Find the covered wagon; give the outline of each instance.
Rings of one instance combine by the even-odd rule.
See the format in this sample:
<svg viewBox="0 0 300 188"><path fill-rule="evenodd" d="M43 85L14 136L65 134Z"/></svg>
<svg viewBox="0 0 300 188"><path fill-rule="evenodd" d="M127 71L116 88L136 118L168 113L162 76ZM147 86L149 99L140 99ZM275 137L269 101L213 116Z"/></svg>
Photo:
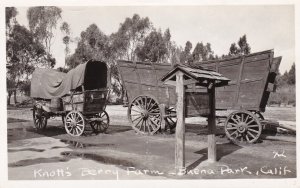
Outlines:
<svg viewBox="0 0 300 188"><path fill-rule="evenodd" d="M61 116L67 133L73 136L79 136L83 134L88 123L95 132L103 132L109 127L109 117L106 111L105 111L107 99L109 94L110 76L106 63L99 61L91 60L80 65L66 73L59 72L53 69L36 69L32 75L31 86L31 96L34 100L33 113L34 124L37 129L46 129L47 121L50 117Z"/></svg>

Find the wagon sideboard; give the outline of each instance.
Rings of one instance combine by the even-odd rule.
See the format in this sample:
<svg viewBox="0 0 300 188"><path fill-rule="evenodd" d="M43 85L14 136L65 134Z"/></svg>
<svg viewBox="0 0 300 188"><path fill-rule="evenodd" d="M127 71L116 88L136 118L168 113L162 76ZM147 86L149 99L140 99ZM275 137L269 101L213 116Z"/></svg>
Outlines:
<svg viewBox="0 0 300 188"><path fill-rule="evenodd" d="M120 60L118 63L118 68L124 85L127 92L128 101L131 101L137 96L143 95L155 97L155 98L160 104L164 104L168 106L176 105L175 87L169 86L164 85L160 80L164 75L170 71L172 67L171 64L158 64L147 62L136 62Z"/></svg>
<svg viewBox="0 0 300 188"><path fill-rule="evenodd" d="M201 67L215 71L220 73L231 80L227 86L216 88L216 109L218 110L225 109L241 109L259 111L264 111L269 97L270 92L274 90L274 85L275 79L281 59L281 57L275 58L273 50L265 51L237 57L219 60L203 62L198 62L190 63L189 66L194 67ZM159 80L172 69L172 65L164 63L160 64L145 62L140 62L124 61L118 61L118 68L122 78L127 94L129 103L137 96L141 95L154 96L158 101L158 103L168 106L172 106L176 105L175 87L163 85L163 83ZM188 89L191 92L198 92L202 90L196 85L190 85Z"/></svg>
<svg viewBox="0 0 300 188"><path fill-rule="evenodd" d="M275 59L273 50L269 50L244 56L222 60L207 62L195 63L191 66L195 66L199 65L205 68L210 69L216 71L220 73L231 80L228 86L222 87L216 89L216 109L234 109L238 110L242 109L260 111L264 112L270 93L270 92L274 91L274 85L275 79L281 59L281 57Z"/></svg>

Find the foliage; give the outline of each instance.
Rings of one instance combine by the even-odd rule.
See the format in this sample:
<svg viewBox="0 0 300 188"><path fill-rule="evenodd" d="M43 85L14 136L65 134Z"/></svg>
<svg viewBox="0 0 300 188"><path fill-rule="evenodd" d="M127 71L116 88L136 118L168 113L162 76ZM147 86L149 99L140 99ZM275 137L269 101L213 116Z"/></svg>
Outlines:
<svg viewBox="0 0 300 188"><path fill-rule="evenodd" d="M110 37L112 41L112 48L117 55L118 58L123 59L132 60L136 60L137 55L136 52L136 47L141 46L151 28L151 23L148 17L144 18L141 18L138 14L134 14L132 18L126 18L124 22L120 24L120 26L117 32L112 34Z"/></svg>
<svg viewBox="0 0 300 188"><path fill-rule="evenodd" d="M77 65L87 61L91 59L101 60L103 61L110 62L111 60L112 55L109 41L109 37L104 34L97 26L96 24L91 24L85 31L81 32L81 37L77 45L77 48L75 49L75 53L70 56L67 60L67 64L69 68L73 68L77 66Z"/></svg>
<svg viewBox="0 0 300 188"><path fill-rule="evenodd" d="M193 61L203 61L210 60L214 59L214 55L213 55L214 53L211 48L211 44L209 43L208 42L205 46L201 41L201 43L197 43L192 54Z"/></svg>
<svg viewBox="0 0 300 188"><path fill-rule="evenodd" d="M47 52L50 54L51 50L52 40L54 36L53 31L56 28L57 22L61 17L61 12L63 11L59 8L54 6L40 6L38 7L30 7L27 12L27 17L29 21L29 25L30 31L35 34L34 35L38 41L44 45Z"/></svg>
<svg viewBox="0 0 300 188"><path fill-rule="evenodd" d="M23 79L28 79L32 73L35 67L48 66L53 66L53 63L49 63L49 59L53 59L50 55L45 52L43 45L38 42L34 40L33 34L27 29L23 26L17 25L14 26L9 38L6 44L7 48L7 58L8 62L13 66L8 70L7 75L9 75L10 79L14 80L16 84Z"/></svg>
<svg viewBox="0 0 300 188"><path fill-rule="evenodd" d="M69 43L70 45L70 27L68 23L67 22L63 22L60 28L60 29L63 33L64 35L63 39L62 39L65 46L65 66L66 64L66 59L68 55L70 52Z"/></svg>
<svg viewBox="0 0 300 188"><path fill-rule="evenodd" d="M238 46L237 47L236 43L232 43L230 47L228 55L231 56L243 55L247 55L251 53L251 48L247 41L247 39L246 35L242 35L244 36L240 37L238 43L237 41Z"/></svg>
<svg viewBox="0 0 300 188"><path fill-rule="evenodd" d="M192 47L192 43L189 41L187 41L185 45L184 51L181 52L180 57L180 63L184 63L188 62L192 60L191 51Z"/></svg>
<svg viewBox="0 0 300 188"><path fill-rule="evenodd" d="M16 91L19 90L27 95L29 94L30 84L29 80L33 71L37 67L53 67L55 64L55 58L52 57L51 54L47 53L44 46L36 39L36 35L29 30L25 27L18 24L15 18L17 11L14 7L7 7L6 10L6 58L8 67L6 76L7 80L8 104L9 104L12 93L16 96ZM17 102L15 97L15 103Z"/></svg>
<svg viewBox="0 0 300 188"><path fill-rule="evenodd" d="M167 46L167 41L168 43L169 39L164 37L170 37L168 36L163 36L160 30L159 31L155 31L155 30L151 32L145 39L143 46L139 47L137 47L136 52L136 53L138 57L141 61L162 62L164 59L168 51Z"/></svg>
<svg viewBox="0 0 300 188"><path fill-rule="evenodd" d="M5 20L6 24L7 32L9 32L9 28L10 30L11 28L12 23L10 22L16 22L15 18L18 13L16 8L14 7L6 7L5 10L5 16L6 14ZM8 35L8 33L6 34Z"/></svg>
<svg viewBox="0 0 300 188"><path fill-rule="evenodd" d="M293 63L293 64L290 70L289 70L287 82L289 85L295 85L295 81L296 83L295 78L296 78L295 75L295 63Z"/></svg>
<svg viewBox="0 0 300 188"><path fill-rule="evenodd" d="M293 104L295 107L296 102L296 98L295 93L296 95L295 82L295 63L294 63L289 71L284 71L286 72L282 75L279 74L276 78L276 82L277 88L276 93L271 93L269 101L269 104L282 104L280 103L289 104Z"/></svg>

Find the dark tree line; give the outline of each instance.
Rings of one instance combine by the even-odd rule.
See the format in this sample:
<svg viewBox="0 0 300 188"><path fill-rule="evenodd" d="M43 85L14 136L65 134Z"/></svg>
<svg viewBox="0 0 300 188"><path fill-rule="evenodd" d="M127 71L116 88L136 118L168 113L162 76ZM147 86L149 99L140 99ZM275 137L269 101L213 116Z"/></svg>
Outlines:
<svg viewBox="0 0 300 188"><path fill-rule="evenodd" d="M141 17L137 14L126 18L119 26L118 30L108 35L103 32L96 24L89 25L85 30L81 32L80 37L74 38L71 35L70 25L62 20L61 16L62 10L57 7L32 7L28 9L27 14L29 29L21 25L16 21L17 9L13 7L6 7L6 31L7 69L8 103L12 94L15 94L17 89L28 94L31 74L36 67L44 67L53 68L56 62L51 53L51 49L54 37L53 33L61 20L61 24L59 28L63 35L62 42L65 47L65 66L57 68L60 71L65 72L90 59L101 60L107 62L111 71L113 78L113 90L122 98L124 94L122 83L116 67L116 60L123 59L133 61L146 61L156 63L169 63L173 64L188 63L194 61L198 62L231 57L234 56L251 54L251 48L248 43L246 35L242 35L236 43L232 43L228 50L228 54L219 56L214 53L212 46L209 42L205 43L201 41L196 43L194 48L192 42L187 41L184 47L179 46L172 39L172 35L170 29L163 31L154 27L154 26L148 17ZM293 65L292 69L280 77L277 84L286 83L291 84L295 82L290 75L294 74L295 66ZM74 53L70 54L70 44L75 42L77 46Z"/></svg>
<svg viewBox="0 0 300 188"><path fill-rule="evenodd" d="M283 75L279 74L276 78L276 84L277 88L275 93L271 93L269 104L277 104L279 105L283 103L284 104L290 104L294 106L296 105L296 84L295 67L295 63L293 63L293 64L289 71L285 71Z"/></svg>

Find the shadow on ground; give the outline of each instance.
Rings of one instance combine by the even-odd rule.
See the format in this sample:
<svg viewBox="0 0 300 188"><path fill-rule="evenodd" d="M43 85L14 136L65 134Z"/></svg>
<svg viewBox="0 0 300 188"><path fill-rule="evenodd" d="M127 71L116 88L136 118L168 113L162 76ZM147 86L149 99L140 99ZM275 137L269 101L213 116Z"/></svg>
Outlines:
<svg viewBox="0 0 300 188"><path fill-rule="evenodd" d="M226 156L242 148L243 147L230 143L224 143L222 144L217 144L217 161L218 161L225 156ZM188 166L186 167L187 171L193 170L195 168L201 163L206 160L208 159L208 149L206 148L200 150L195 152L195 153L203 155L200 158Z"/></svg>

